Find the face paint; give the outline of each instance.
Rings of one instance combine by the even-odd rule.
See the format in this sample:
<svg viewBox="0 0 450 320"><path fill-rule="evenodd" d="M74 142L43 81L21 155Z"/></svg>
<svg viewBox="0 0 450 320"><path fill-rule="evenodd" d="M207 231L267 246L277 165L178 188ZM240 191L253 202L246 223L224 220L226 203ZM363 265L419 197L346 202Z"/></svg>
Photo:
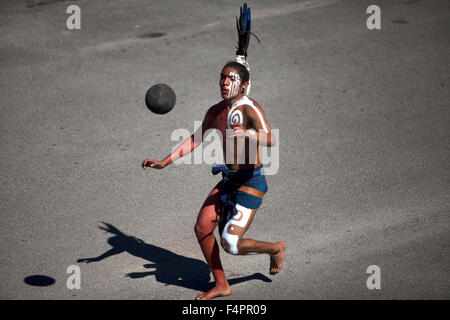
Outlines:
<svg viewBox="0 0 450 320"><path fill-rule="evenodd" d="M232 98L238 95L239 88L241 83L239 74L231 72L230 71L229 77L230 75L230 83L231 89L229 92L228 99Z"/></svg>
<svg viewBox="0 0 450 320"><path fill-rule="evenodd" d="M238 95L241 82L239 74L234 72L230 72L227 76L223 75L225 77L229 79L229 80L228 84L223 87L228 91L227 98L228 99L234 98L234 97Z"/></svg>

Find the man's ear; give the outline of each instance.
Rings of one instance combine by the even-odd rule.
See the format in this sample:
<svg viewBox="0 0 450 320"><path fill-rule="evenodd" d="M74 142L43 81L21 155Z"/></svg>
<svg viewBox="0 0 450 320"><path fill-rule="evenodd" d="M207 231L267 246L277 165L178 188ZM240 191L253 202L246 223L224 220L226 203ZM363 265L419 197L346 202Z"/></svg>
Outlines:
<svg viewBox="0 0 450 320"><path fill-rule="evenodd" d="M249 84L248 80L247 82L244 83L241 88L241 92L245 93Z"/></svg>

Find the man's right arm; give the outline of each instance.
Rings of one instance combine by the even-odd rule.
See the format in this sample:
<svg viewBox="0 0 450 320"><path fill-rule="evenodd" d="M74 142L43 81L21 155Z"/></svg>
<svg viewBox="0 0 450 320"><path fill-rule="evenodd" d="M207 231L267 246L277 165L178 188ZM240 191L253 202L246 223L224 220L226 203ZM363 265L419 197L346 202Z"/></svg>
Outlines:
<svg viewBox="0 0 450 320"><path fill-rule="evenodd" d="M184 141L169 155L165 159L161 161L149 158L143 161L142 166L144 170L148 167L156 168L157 169L161 169L165 167L180 158L190 153L199 145L203 142L203 136L205 132L213 127L214 118L213 111L214 107L211 107L207 112L201 126L197 130L197 131ZM195 139L195 137L200 137L200 139Z"/></svg>

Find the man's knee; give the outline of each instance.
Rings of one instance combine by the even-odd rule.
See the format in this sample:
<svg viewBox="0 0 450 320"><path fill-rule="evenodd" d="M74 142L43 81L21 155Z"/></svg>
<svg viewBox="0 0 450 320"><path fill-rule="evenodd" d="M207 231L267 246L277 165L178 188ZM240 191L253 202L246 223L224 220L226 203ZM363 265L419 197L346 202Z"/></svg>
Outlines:
<svg viewBox="0 0 450 320"><path fill-rule="evenodd" d="M197 223L196 223L194 227L194 231L199 241L203 240L205 238L212 233L209 229Z"/></svg>
<svg viewBox="0 0 450 320"><path fill-rule="evenodd" d="M220 240L221 245L224 250L228 253L230 253L230 247L228 243L225 239L221 237Z"/></svg>
<svg viewBox="0 0 450 320"><path fill-rule="evenodd" d="M238 235L232 235L228 233L223 233L220 241L221 243L222 248L228 253L232 255L237 255L239 254L240 240Z"/></svg>

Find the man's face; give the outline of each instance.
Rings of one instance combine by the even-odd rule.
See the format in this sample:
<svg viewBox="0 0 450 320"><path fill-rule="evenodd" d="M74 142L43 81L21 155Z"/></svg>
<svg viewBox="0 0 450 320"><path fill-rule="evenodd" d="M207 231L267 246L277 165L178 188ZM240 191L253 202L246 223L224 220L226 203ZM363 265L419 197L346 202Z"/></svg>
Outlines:
<svg viewBox="0 0 450 320"><path fill-rule="evenodd" d="M221 93L222 98L227 100L236 97L239 93L241 89L241 85L242 81L238 73L233 67L227 67L222 70L220 77L220 83L219 81Z"/></svg>

